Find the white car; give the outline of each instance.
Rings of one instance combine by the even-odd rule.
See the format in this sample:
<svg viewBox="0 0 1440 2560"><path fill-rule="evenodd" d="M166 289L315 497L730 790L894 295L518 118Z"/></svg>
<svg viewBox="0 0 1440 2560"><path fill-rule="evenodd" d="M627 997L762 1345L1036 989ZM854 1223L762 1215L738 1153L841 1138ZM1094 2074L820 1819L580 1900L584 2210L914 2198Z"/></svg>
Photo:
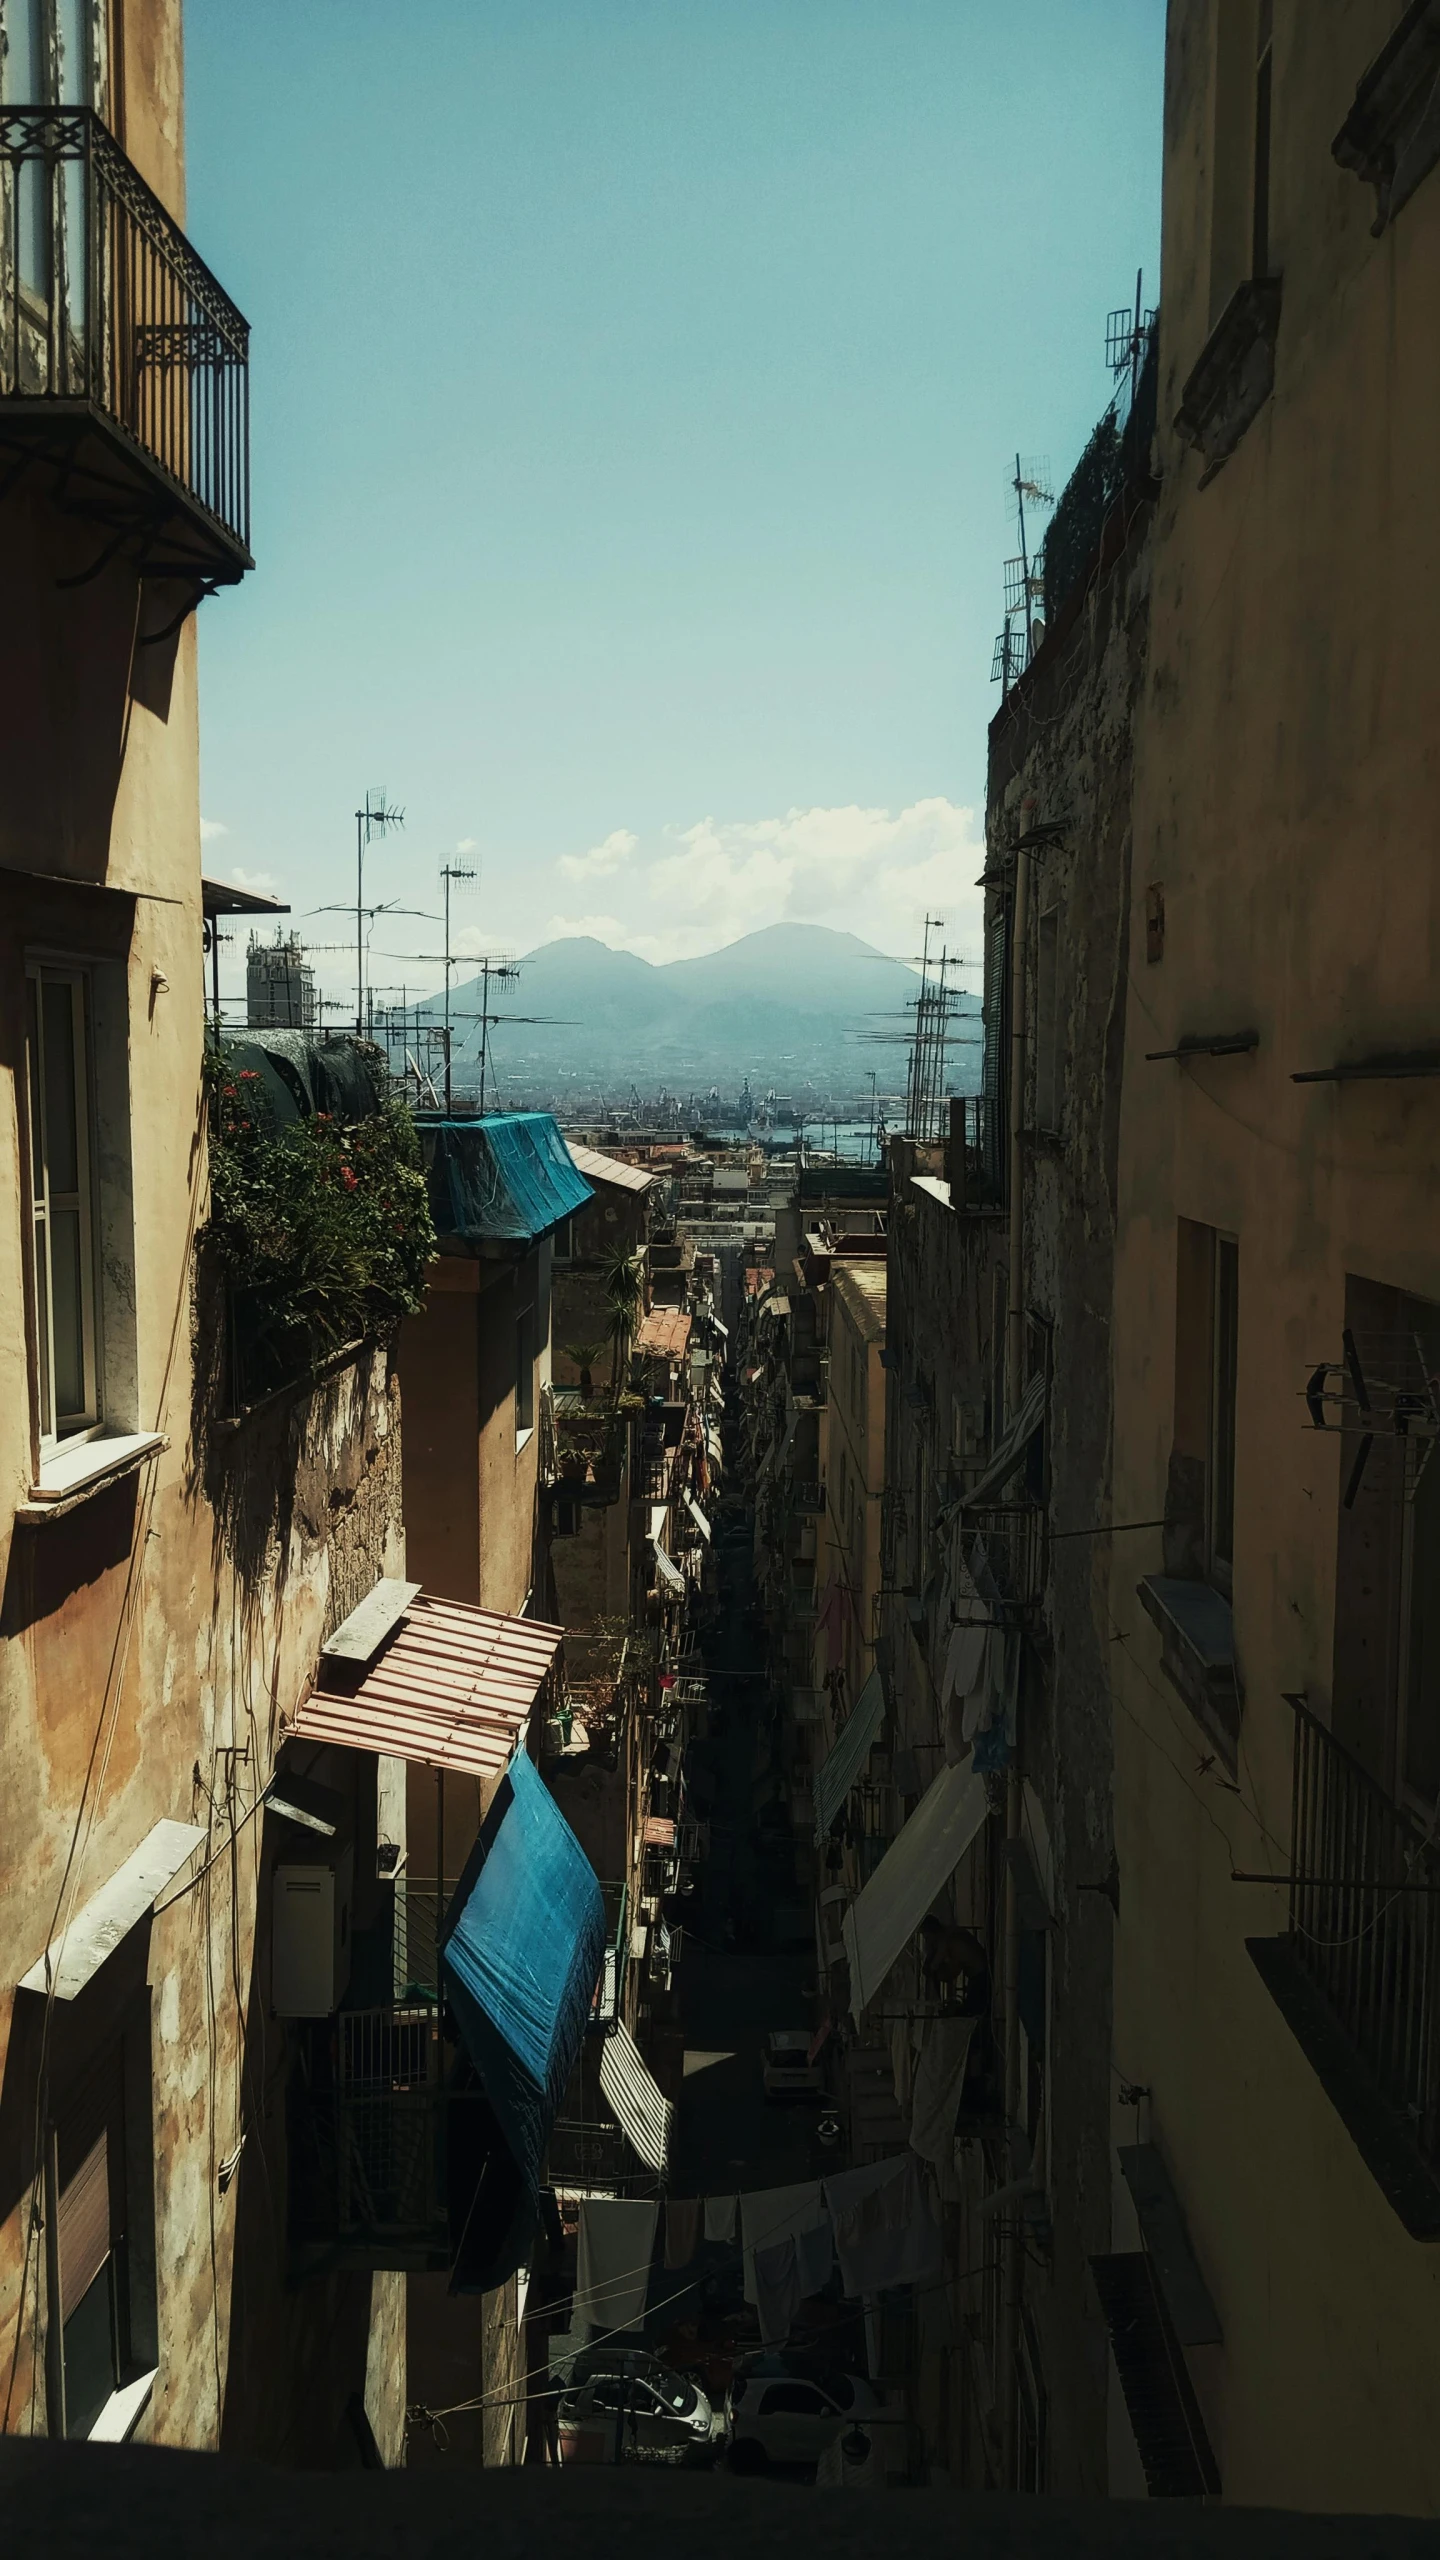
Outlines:
<svg viewBox="0 0 1440 2560"><path fill-rule="evenodd" d="M739 2369L731 2383L727 2406L733 2469L753 2470L767 2463L812 2464L853 2425L863 2425L880 2414L883 2404L872 2384L863 2377L837 2371L818 2375Z"/></svg>
<svg viewBox="0 0 1440 2560"><path fill-rule="evenodd" d="M766 2035L762 2079L766 2098L823 2096L825 2084L821 2067L808 2059L812 2038L810 2030L802 2029L772 2031Z"/></svg>
<svg viewBox="0 0 1440 2560"><path fill-rule="evenodd" d="M658 2380L636 2372L598 2373L560 2397L558 2419L564 2459L614 2462L618 2430L622 2451L664 2456L676 2461L706 2453L723 2433L724 2422L698 2387L687 2379L664 2371Z"/></svg>

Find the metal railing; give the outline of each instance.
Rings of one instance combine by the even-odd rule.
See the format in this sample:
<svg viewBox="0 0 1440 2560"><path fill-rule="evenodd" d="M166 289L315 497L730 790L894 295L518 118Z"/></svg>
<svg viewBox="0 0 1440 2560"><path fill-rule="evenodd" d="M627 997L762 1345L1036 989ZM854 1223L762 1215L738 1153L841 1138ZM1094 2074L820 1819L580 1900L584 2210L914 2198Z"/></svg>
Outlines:
<svg viewBox="0 0 1440 2560"><path fill-rule="evenodd" d="M1411 2121L1418 2146L1428 2161L1440 2164L1440 1842L1392 1800L1299 1699L1291 1699L1296 1719L1293 1780L1290 1922L1295 1960L1324 1998L1385 2098Z"/></svg>
<svg viewBox="0 0 1440 2560"><path fill-rule="evenodd" d="M1155 315L1148 316L1141 329L1137 363L1122 379L1056 504L1044 546L1044 608L1047 628L1087 575L1101 542L1107 515L1123 492L1148 478L1151 441L1155 432L1158 382L1158 335Z"/></svg>
<svg viewBox="0 0 1440 2560"><path fill-rule="evenodd" d="M211 574L236 576L249 564L248 324L97 115L85 107L0 107L0 434L54 404L80 405L101 413L221 535L223 560L209 564Z"/></svg>

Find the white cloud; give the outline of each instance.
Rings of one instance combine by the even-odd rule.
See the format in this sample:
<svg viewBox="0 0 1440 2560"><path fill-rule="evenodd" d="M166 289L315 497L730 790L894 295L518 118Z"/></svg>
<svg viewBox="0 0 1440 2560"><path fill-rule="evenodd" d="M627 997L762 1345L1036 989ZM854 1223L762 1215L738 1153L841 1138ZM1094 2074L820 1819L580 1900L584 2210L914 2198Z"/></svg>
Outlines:
<svg viewBox="0 0 1440 2560"><path fill-rule="evenodd" d="M464 856L477 851L477 840L469 837L457 841L455 850L458 854Z"/></svg>
<svg viewBox="0 0 1440 2560"><path fill-rule="evenodd" d="M238 866L231 868L229 878L232 885L256 895L274 895L277 887L275 876L267 872L250 871Z"/></svg>
<svg viewBox="0 0 1440 2560"><path fill-rule="evenodd" d="M606 877L613 913L581 917L552 915L543 938L586 932L660 962L721 947L747 932L782 921L810 921L843 929L901 957L920 954L927 913L945 920L937 939L979 960L982 900L974 880L983 863L983 841L972 811L935 795L895 811L851 806L792 809L783 816L748 820L707 819L667 830L650 846L620 829L584 855L560 857L555 869L567 881Z"/></svg>
<svg viewBox="0 0 1440 2560"><path fill-rule="evenodd" d="M200 836L203 843L228 834L228 829L223 823L202 817L200 821Z"/></svg>
<svg viewBox="0 0 1440 2560"><path fill-rule="evenodd" d="M582 855L561 856L556 867L563 878L577 882L614 875L627 866L639 848L639 838L628 830L617 829Z"/></svg>

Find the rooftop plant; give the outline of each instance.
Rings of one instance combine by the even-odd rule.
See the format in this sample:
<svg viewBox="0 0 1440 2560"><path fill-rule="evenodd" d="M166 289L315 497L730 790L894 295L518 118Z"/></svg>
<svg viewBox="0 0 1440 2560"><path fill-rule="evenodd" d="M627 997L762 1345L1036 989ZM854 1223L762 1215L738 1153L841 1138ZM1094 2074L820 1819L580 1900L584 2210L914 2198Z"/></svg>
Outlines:
<svg viewBox="0 0 1440 2560"><path fill-rule="evenodd" d="M209 1127L210 1213L202 1240L227 1281L240 1398L243 1402L299 1375L345 1343L386 1334L424 1303L426 1270L436 1255L435 1233L413 1123L401 1102L378 1097L373 1113L349 1123L323 1111L280 1124L257 1075L242 1069L220 1049L210 1049L205 1064Z"/></svg>

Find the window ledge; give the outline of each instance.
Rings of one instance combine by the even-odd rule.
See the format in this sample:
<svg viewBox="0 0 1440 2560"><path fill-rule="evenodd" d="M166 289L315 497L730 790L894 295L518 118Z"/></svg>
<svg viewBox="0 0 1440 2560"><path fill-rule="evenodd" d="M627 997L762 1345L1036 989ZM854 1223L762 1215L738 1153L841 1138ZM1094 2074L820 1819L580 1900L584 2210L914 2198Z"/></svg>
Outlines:
<svg viewBox="0 0 1440 2560"><path fill-rule="evenodd" d="M1138 1598L1162 1637L1162 1669L1216 1744L1229 1771L1235 1773L1243 1693L1234 1646L1233 1617L1230 1605L1214 1587L1200 1581L1168 1576L1148 1576L1137 1585Z"/></svg>
<svg viewBox="0 0 1440 2560"><path fill-rule="evenodd" d="M1272 392L1281 300L1281 282L1278 277L1255 278L1241 284L1222 313L1185 384L1174 426L1183 439L1199 448L1206 464L1199 484L1204 487L1232 453Z"/></svg>
<svg viewBox="0 0 1440 2560"><path fill-rule="evenodd" d="M1417 2147L1411 2122L1382 2096L1318 1988L1305 1973L1291 1936L1248 1938L1245 1943L1255 1967L1365 2165L1413 2240L1440 2242L1440 2180Z"/></svg>
<svg viewBox="0 0 1440 2560"><path fill-rule="evenodd" d="M128 2440L150 2400L158 2374L158 2367L151 2369L112 2393L100 2411L87 2439L91 2443L120 2443Z"/></svg>
<svg viewBox="0 0 1440 2560"><path fill-rule="evenodd" d="M1436 84L1440 63L1440 25L1430 7L1412 5L1358 84L1353 105L1331 148L1336 162L1375 188L1377 209L1372 234L1379 237L1440 158L1440 94Z"/></svg>
<svg viewBox="0 0 1440 2560"><path fill-rule="evenodd" d="M28 1520L56 1517L120 1477L135 1471L150 1455L170 1445L168 1435L158 1433L113 1434L77 1442L43 1461L38 1482L34 1485L29 1499L17 1507L17 1517Z"/></svg>

